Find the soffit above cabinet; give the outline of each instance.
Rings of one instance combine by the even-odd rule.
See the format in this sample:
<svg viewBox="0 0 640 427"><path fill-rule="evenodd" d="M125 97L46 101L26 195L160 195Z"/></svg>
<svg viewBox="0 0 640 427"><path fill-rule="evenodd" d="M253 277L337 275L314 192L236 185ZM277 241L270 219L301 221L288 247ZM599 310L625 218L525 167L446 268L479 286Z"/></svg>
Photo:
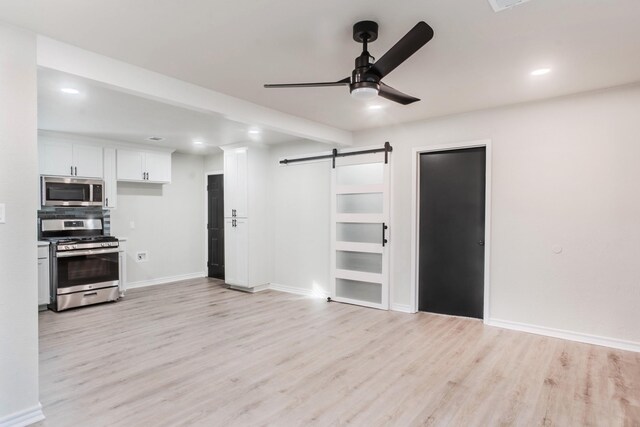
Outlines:
<svg viewBox="0 0 640 427"><path fill-rule="evenodd" d="M38 126L41 131L61 133L78 137L121 142L156 149L166 149L195 154L212 154L220 152L218 147L222 145L245 143L274 144L300 139L293 136L236 122L220 116L184 108L122 92L93 81L51 69L39 68L38 73ZM62 87L75 89L80 93L72 94L61 92ZM152 137L162 137L160 141L148 140Z"/></svg>

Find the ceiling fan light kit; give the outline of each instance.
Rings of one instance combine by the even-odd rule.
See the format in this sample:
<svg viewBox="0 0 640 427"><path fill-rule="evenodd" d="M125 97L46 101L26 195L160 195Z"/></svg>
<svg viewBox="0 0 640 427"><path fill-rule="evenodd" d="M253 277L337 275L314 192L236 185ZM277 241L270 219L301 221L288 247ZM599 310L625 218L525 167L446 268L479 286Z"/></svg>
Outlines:
<svg viewBox="0 0 640 427"><path fill-rule="evenodd" d="M371 99L378 96L380 89L380 85L376 83L372 82L358 82L350 85L350 92L352 97L356 99Z"/></svg>
<svg viewBox="0 0 640 427"><path fill-rule="evenodd" d="M433 38L434 32L429 25L422 21L417 24L399 41L376 62L372 62L373 58L368 51L368 43L375 41L378 36L378 23L371 21L360 21L353 26L353 40L363 44L362 53L355 60L355 67L351 76L334 82L311 83L275 84L265 84L264 88L287 88L348 86L352 97L358 99L370 99L378 95L385 98L403 105L407 105L420 100L419 99L403 93L387 85L381 81L384 77L405 61Z"/></svg>

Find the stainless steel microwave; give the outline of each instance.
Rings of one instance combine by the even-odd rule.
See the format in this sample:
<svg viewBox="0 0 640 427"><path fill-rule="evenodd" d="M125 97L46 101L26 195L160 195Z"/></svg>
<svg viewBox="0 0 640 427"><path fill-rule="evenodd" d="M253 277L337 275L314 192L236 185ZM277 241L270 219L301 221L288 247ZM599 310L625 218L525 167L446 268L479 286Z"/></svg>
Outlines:
<svg viewBox="0 0 640 427"><path fill-rule="evenodd" d="M104 194L103 195L104 181L97 179L88 179L59 177L43 176L41 184L42 194L42 206L103 206Z"/></svg>

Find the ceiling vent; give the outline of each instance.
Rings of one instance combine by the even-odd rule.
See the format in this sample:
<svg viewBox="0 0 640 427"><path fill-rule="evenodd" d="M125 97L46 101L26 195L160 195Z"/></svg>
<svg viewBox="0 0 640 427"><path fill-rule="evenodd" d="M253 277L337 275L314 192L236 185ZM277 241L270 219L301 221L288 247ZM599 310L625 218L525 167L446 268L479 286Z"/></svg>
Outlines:
<svg viewBox="0 0 640 427"><path fill-rule="evenodd" d="M488 0L495 12L497 12L512 8L513 7L526 2L530 0Z"/></svg>

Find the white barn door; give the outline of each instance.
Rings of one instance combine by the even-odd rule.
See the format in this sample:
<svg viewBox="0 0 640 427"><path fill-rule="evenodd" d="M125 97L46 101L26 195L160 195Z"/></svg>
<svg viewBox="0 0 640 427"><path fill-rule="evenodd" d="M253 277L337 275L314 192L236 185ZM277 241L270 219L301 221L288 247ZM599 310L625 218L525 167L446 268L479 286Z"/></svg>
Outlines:
<svg viewBox="0 0 640 427"><path fill-rule="evenodd" d="M332 171L331 284L331 298L336 301L383 309L389 309L389 191L390 187L389 164L385 162L385 152L336 158L335 167Z"/></svg>

